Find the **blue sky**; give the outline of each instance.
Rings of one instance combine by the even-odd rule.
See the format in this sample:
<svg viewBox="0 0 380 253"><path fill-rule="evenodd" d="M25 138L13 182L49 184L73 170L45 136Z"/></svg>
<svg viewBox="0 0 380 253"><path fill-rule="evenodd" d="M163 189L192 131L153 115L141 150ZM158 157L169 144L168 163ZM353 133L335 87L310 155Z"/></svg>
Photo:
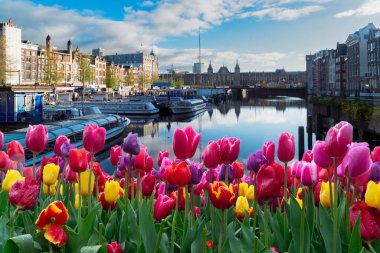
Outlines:
<svg viewBox="0 0 380 253"><path fill-rule="evenodd" d="M210 60L216 70L223 64L232 69L238 59L242 71L266 71L284 67L287 70L305 70L305 54L328 48L335 48L337 41L344 42L349 34L371 22L380 27L380 0L203 0L167 0L145 1L117 0L93 0L89 1L77 0L1 0L0 17L6 19L11 18L23 31L22 37L40 45L49 33L53 40L53 44L60 48L64 46L69 38L83 51L88 52L93 48L102 47L110 53L126 53L141 50L149 51L153 48L159 57L160 68L163 72L171 64L180 70L190 70L198 55L198 28L201 27L202 45L202 60L207 66Z"/></svg>

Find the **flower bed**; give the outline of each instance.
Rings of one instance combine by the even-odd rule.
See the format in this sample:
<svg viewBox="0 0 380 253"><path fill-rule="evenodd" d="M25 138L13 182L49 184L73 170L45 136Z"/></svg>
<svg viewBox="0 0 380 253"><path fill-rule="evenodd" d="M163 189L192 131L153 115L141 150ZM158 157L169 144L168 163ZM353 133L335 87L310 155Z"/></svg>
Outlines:
<svg viewBox="0 0 380 253"><path fill-rule="evenodd" d="M86 126L83 136L84 149L78 150L64 135L57 138L54 149L56 156L44 158L41 164L24 168L24 150L20 143L13 141L7 144L6 152L0 151L0 252L228 252L333 252L380 252L380 146L371 151L366 143L352 143L352 126L346 122L340 122L328 131L325 141L317 141L313 149L306 152L301 161L293 161L295 152L294 136L288 133L281 133L276 146L272 140L264 143L262 149L248 155L246 167L237 160L240 150L240 139L225 137L217 141L210 141L202 154L202 161L192 160L202 136L189 127L175 130L173 141L173 155L164 150L159 153L157 160L158 167L154 169L154 159L148 154L148 148L141 144L137 134L128 134L122 145L112 147L110 151L110 162L115 167L112 175L107 174L95 160L94 154L102 150L105 142L105 129L92 125ZM47 144L47 129L42 125L29 127L25 140L26 148L36 155L43 151ZM0 150L3 146L3 136L0 131Z"/></svg>

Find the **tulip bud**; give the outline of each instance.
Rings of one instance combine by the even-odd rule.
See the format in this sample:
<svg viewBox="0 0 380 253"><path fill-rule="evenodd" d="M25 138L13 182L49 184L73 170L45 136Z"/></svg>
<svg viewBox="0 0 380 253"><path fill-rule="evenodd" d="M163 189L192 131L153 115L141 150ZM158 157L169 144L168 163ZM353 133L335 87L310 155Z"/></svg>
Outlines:
<svg viewBox="0 0 380 253"><path fill-rule="evenodd" d="M328 182L322 182L320 192L320 202L322 206L326 208L330 208L332 202L333 200L334 202L334 190L333 192L334 187L334 183L331 183L331 190ZM330 197L330 191L332 191L332 197L333 199L331 202Z"/></svg>
<svg viewBox="0 0 380 253"><path fill-rule="evenodd" d="M241 222L245 216L246 211L250 216L251 216L253 212L253 208L249 208L249 206L247 198L242 196L240 196L237 198L235 210L236 216Z"/></svg>
<svg viewBox="0 0 380 253"><path fill-rule="evenodd" d="M65 136L64 135L60 135L60 137L59 135L55 142L54 149L54 153L58 156L62 156L62 154L61 147L63 143L71 144L70 143L70 139L69 139Z"/></svg>
<svg viewBox="0 0 380 253"><path fill-rule="evenodd" d="M224 210L229 208L234 204L236 197L236 196L232 187L228 187L224 182L220 181L216 181L214 182L208 186L208 190L210 198L211 201L214 206L218 209Z"/></svg>
<svg viewBox="0 0 380 253"><path fill-rule="evenodd" d="M377 210L370 207L363 201L356 201L350 208L350 225L351 229L353 229L360 214L360 233L363 240L368 242L376 240L380 238L380 212Z"/></svg>
<svg viewBox="0 0 380 253"><path fill-rule="evenodd" d="M102 150L104 146L105 142L106 132L105 128L99 126L95 124L88 124L90 125L86 125L86 126L83 133L83 145L85 149L89 152L94 153L96 153Z"/></svg>
<svg viewBox="0 0 380 253"><path fill-rule="evenodd" d="M33 209L34 206L38 197L40 189L39 184L34 181L25 182L22 180L17 180L13 185L10 190L8 196L10 201L12 205L21 210L26 210Z"/></svg>
<svg viewBox="0 0 380 253"><path fill-rule="evenodd" d="M169 157L169 152L165 150L161 150L158 155L157 160L158 167L159 165L160 167L163 160L164 157Z"/></svg>
<svg viewBox="0 0 380 253"><path fill-rule="evenodd" d="M89 195L88 188L88 187L90 183L90 195L93 191L94 186L94 182L95 178L92 171L88 170L85 171L79 174L81 181L81 188L82 192L81 193L83 197L87 197ZM89 182L90 174L90 173L92 174L91 178L91 182Z"/></svg>
<svg viewBox="0 0 380 253"><path fill-rule="evenodd" d="M146 174L142 179L142 192L143 196L151 196L155 186L156 179L153 175L149 174Z"/></svg>
<svg viewBox="0 0 380 253"><path fill-rule="evenodd" d="M330 156L327 152L327 148L325 142L323 141L316 141L313 148L313 159L316 164L320 167L325 168L329 168L332 162L332 160Z"/></svg>
<svg viewBox="0 0 380 253"><path fill-rule="evenodd" d="M61 156L64 158L69 158L69 153L71 149L76 149L76 145L74 144L72 144L65 142L63 143L62 144L60 148L61 152Z"/></svg>
<svg viewBox="0 0 380 253"><path fill-rule="evenodd" d="M219 145L220 151L220 156L221 162L227 164L227 163L231 163L237 160L240 150L240 140L234 137L228 138L225 137L217 141Z"/></svg>
<svg viewBox="0 0 380 253"><path fill-rule="evenodd" d="M367 143L354 143L352 144L351 144L345 156L344 157L342 164L342 169L346 172L348 176L353 178L361 175L370 169L372 162L370 156L370 150Z"/></svg>
<svg viewBox="0 0 380 253"><path fill-rule="evenodd" d="M371 153L371 157L373 162L380 162L380 146L376 146L378 147L375 147Z"/></svg>
<svg viewBox="0 0 380 253"><path fill-rule="evenodd" d="M52 163L45 165L43 169L43 183L47 185L54 185L57 181L60 168L56 165Z"/></svg>
<svg viewBox="0 0 380 253"><path fill-rule="evenodd" d="M301 176L301 183L305 186L313 186L318 180L318 176L317 167L314 163L310 163L304 162L302 167Z"/></svg>
<svg viewBox="0 0 380 253"><path fill-rule="evenodd" d="M0 171L4 170L6 167L9 161L10 160L8 155L3 151L0 151Z"/></svg>
<svg viewBox="0 0 380 253"><path fill-rule="evenodd" d="M176 158L181 159L186 159L191 158L193 157L195 153L201 137L201 134L197 134L195 130L190 126L188 126L183 129L181 129L177 128L174 133L173 138L173 150L176 157Z"/></svg>
<svg viewBox="0 0 380 253"><path fill-rule="evenodd" d="M206 168L214 168L218 166L221 162L220 155L220 151L218 143L214 141L210 141L206 147L206 148L202 154L202 159Z"/></svg>
<svg viewBox="0 0 380 253"><path fill-rule="evenodd" d="M122 150L120 146L118 145L111 147L110 152L110 161L113 166L117 166L119 159L120 156L122 156Z"/></svg>
<svg viewBox="0 0 380 253"><path fill-rule="evenodd" d="M24 154L24 150L21 144L17 141L12 141L7 144L7 149L9 158L14 161L24 163L25 159Z"/></svg>
<svg viewBox="0 0 380 253"><path fill-rule="evenodd" d="M71 149L69 152L69 161L70 169L75 172L82 172L86 170L88 165L87 155L86 154L85 150L83 150Z"/></svg>
<svg viewBox="0 0 380 253"><path fill-rule="evenodd" d="M248 156L247 165L247 170L258 172L258 171L262 165L267 164L268 164L268 161L264 155L264 152L260 150L255 151L257 152L252 153Z"/></svg>
<svg viewBox="0 0 380 253"><path fill-rule="evenodd" d="M112 243L107 245L107 253L123 253L122 249L120 244L119 244L115 241L116 242L112 242Z"/></svg>
<svg viewBox="0 0 380 253"><path fill-rule="evenodd" d="M179 162L181 163L174 162L170 165L167 168L165 174L165 179L170 185L177 186L181 186L183 187L188 184L191 178L191 173L186 161Z"/></svg>
<svg viewBox="0 0 380 253"><path fill-rule="evenodd" d="M265 143L264 144L262 148L263 152L263 153L266 158L268 162L268 164L272 164L274 161L275 145L273 141L269 141Z"/></svg>
<svg viewBox="0 0 380 253"><path fill-rule="evenodd" d="M353 133L353 129L352 125L347 122L343 121L342 121L329 129L325 138L326 150L330 157L339 157L343 155L347 150L348 149L348 145L351 144L352 140Z"/></svg>
<svg viewBox="0 0 380 253"><path fill-rule="evenodd" d="M4 181L2 183L2 190L7 193L9 193L9 192L16 181L21 180L25 180L17 170L8 170L5 177Z"/></svg>
<svg viewBox="0 0 380 253"><path fill-rule="evenodd" d="M370 176L369 180L378 181L380 181L380 162L374 162L371 166L370 171L371 169Z"/></svg>
<svg viewBox="0 0 380 253"><path fill-rule="evenodd" d="M26 135L25 140L25 144L27 149L34 153L40 153L44 151L47 145L48 141L48 131L46 126L42 125L34 125L36 126L29 125Z"/></svg>
<svg viewBox="0 0 380 253"><path fill-rule="evenodd" d="M302 160L306 162L310 162L309 163L313 160L313 151L309 150L303 154Z"/></svg>
<svg viewBox="0 0 380 253"><path fill-rule="evenodd" d="M119 190L120 186L118 182L116 181L107 181L105 184L104 192L105 198L106 201L110 204L116 203L119 197Z"/></svg>
<svg viewBox="0 0 380 253"><path fill-rule="evenodd" d="M285 132L281 134L278 141L278 149L277 151L278 159L283 162L286 163L290 161L294 158L295 152L295 144L294 137L292 134Z"/></svg>
<svg viewBox="0 0 380 253"><path fill-rule="evenodd" d="M365 203L369 206L377 209L380 210L380 198L379 194L380 190L380 183L376 183L372 181L369 181L367 185L367 189L365 195Z"/></svg>
<svg viewBox="0 0 380 253"><path fill-rule="evenodd" d="M165 195L159 195L157 199L154 204L154 211L153 216L156 221L160 221L168 216L175 207L176 203L175 200Z"/></svg>
<svg viewBox="0 0 380 253"><path fill-rule="evenodd" d="M125 138L124 139L123 144L123 148L124 152L129 153L127 154L138 155L140 152L140 142L138 138L138 134L128 133L127 137Z"/></svg>

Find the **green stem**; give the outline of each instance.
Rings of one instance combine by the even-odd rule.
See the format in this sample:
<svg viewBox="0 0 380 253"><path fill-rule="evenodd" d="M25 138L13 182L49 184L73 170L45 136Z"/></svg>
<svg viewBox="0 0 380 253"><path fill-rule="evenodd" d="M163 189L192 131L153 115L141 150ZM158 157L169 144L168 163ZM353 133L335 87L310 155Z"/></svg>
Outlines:
<svg viewBox="0 0 380 253"><path fill-rule="evenodd" d="M137 192L138 190L138 198L139 204L142 200L142 191L141 178L140 171L137 171L138 177L138 187Z"/></svg>
<svg viewBox="0 0 380 253"><path fill-rule="evenodd" d="M286 249L287 241L287 226L288 228L287 222L286 209L285 205L287 204L287 164L285 161L284 166L285 164L284 171L284 185L283 190L284 198L283 196L284 208L284 214L283 212L284 218L283 228L284 236L284 245Z"/></svg>
<svg viewBox="0 0 380 253"><path fill-rule="evenodd" d="M132 170L131 177L131 202L133 209L134 207L134 195L135 197L134 188L134 177L133 172Z"/></svg>
<svg viewBox="0 0 380 253"><path fill-rule="evenodd" d="M350 241L351 234L350 223L349 211L350 203L349 197L350 193L351 178L349 177L347 178L346 193L346 202L345 209L346 223L347 241Z"/></svg>
<svg viewBox="0 0 380 253"><path fill-rule="evenodd" d="M369 248L372 253L376 253L376 251L373 247L370 242L367 242L367 244Z"/></svg>
<svg viewBox="0 0 380 253"><path fill-rule="evenodd" d="M33 154L33 177L35 181L36 179L36 157L37 155L34 151ZM22 171L21 172L22 174Z"/></svg>
<svg viewBox="0 0 380 253"><path fill-rule="evenodd" d="M334 211L333 215L334 219L333 236L333 253L336 253L338 245L337 244L337 240L339 231L338 214L338 185L337 166L337 157L335 157L333 158L334 164L334 207Z"/></svg>
<svg viewBox="0 0 380 253"><path fill-rule="evenodd" d="M188 220L189 211L188 194L188 187L187 184L184 188L185 201L185 205L184 220L184 224L182 240L183 241L185 240L186 232L187 232Z"/></svg>
<svg viewBox="0 0 380 253"><path fill-rule="evenodd" d="M257 172L255 172L254 179L254 207L253 227L253 232L254 236L253 241L253 251L254 253L257 252L256 249L256 231L257 213L257 189L256 185L257 179Z"/></svg>
<svg viewBox="0 0 380 253"><path fill-rule="evenodd" d="M64 177L67 165L68 164L66 158L65 161L64 167L61 174L60 173L59 178L57 190L55 195L54 200L58 200L59 199L60 189L63 179L63 177Z"/></svg>
<svg viewBox="0 0 380 253"><path fill-rule="evenodd" d="M330 208L332 216L333 216L334 211L333 200L333 193L332 182L331 175L329 167L327 170L328 178L329 189L330 201ZM334 198L336 197L335 195Z"/></svg>
<svg viewBox="0 0 380 253"><path fill-rule="evenodd" d="M49 253L53 253L52 244L51 242L48 243L49 247Z"/></svg>
<svg viewBox="0 0 380 253"><path fill-rule="evenodd" d="M190 227L192 227L195 219L196 213L195 215L194 206L194 189L193 185L190 185L190 210L191 208L190 215Z"/></svg>
<svg viewBox="0 0 380 253"><path fill-rule="evenodd" d="M223 234L225 234L226 220L226 210L223 210L222 213L221 219L222 217L221 224L221 228L219 236L218 247L218 253L222 253L222 248L225 235Z"/></svg>
<svg viewBox="0 0 380 253"><path fill-rule="evenodd" d="M159 247L162 237L164 225L165 220L162 220L160 226L160 228L157 238L155 245L154 253L158 253L159 251Z"/></svg>
<svg viewBox="0 0 380 253"><path fill-rule="evenodd" d="M81 186L82 188L81 181L80 172L78 172L78 199L79 197L78 202L78 232L80 231L81 221L81 215L82 199L82 190Z"/></svg>
<svg viewBox="0 0 380 253"><path fill-rule="evenodd" d="M303 203L301 210L301 215L300 219L301 217L300 230L300 245L299 252L304 252L304 227L305 217L306 219L305 214L305 203ZM304 196L304 191L302 188L303 194L304 197L305 195Z"/></svg>
<svg viewBox="0 0 380 253"><path fill-rule="evenodd" d="M48 185L47 194L49 198L50 196L50 185Z"/></svg>
<svg viewBox="0 0 380 253"><path fill-rule="evenodd" d="M179 186L178 190L176 202L176 205L173 220L172 224L171 237L171 241L170 252L173 253L174 253L174 246L175 232L176 220L177 222L178 209L180 194L180 188Z"/></svg>
<svg viewBox="0 0 380 253"><path fill-rule="evenodd" d="M14 237L14 223L16 216L17 213L19 209L17 207L12 214L12 216L10 218L10 238Z"/></svg>
<svg viewBox="0 0 380 253"><path fill-rule="evenodd" d="M98 245L102 245L102 241L103 227L102 225L104 224L100 223L99 222L99 226L98 241Z"/></svg>
<svg viewBox="0 0 380 253"><path fill-rule="evenodd" d="M129 157L129 162L127 171L125 173L124 192L124 210L125 228L125 244L126 246L129 237L128 225L128 194L129 188L128 190L129 180L129 171L131 166L132 158L132 154L130 154Z"/></svg>

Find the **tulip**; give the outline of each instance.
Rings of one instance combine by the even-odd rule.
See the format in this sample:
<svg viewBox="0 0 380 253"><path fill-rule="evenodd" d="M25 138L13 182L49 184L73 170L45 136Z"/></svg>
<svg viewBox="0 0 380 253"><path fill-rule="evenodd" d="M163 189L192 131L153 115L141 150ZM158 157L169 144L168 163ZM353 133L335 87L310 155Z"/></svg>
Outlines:
<svg viewBox="0 0 380 253"><path fill-rule="evenodd" d="M102 150L104 146L105 142L106 132L105 128L99 126L95 124L88 124L90 125L86 125L86 126L83 133L83 145L85 149L89 152L94 153L96 153Z"/></svg>
<svg viewBox="0 0 380 253"><path fill-rule="evenodd" d="M315 206L319 206L320 202L320 197L321 185L323 181L319 181L318 183L317 181L317 185L316 183L313 189L314 201Z"/></svg>
<svg viewBox="0 0 380 253"><path fill-rule="evenodd" d="M347 150L348 149L348 145L352 142L353 130L353 129L352 125L347 122L343 121L342 121L329 129L326 136L325 140L326 150L330 157L339 157L344 154Z"/></svg>
<svg viewBox="0 0 380 253"><path fill-rule="evenodd" d="M4 170L6 167L9 161L10 160L8 155L3 151L0 151L0 171Z"/></svg>
<svg viewBox="0 0 380 253"><path fill-rule="evenodd" d="M116 203L119 197L119 192L120 186L118 182L116 181L108 181L105 183L104 194L105 200L110 204Z"/></svg>
<svg viewBox="0 0 380 253"><path fill-rule="evenodd" d="M54 185L50 186L49 186L45 184L43 184L43 191L45 195L55 196L54 195L56 194L58 182L57 180L56 183ZM62 186L61 184L60 190L61 196L62 194Z"/></svg>
<svg viewBox="0 0 380 253"><path fill-rule="evenodd" d="M266 158L268 162L268 164L272 164L274 161L275 145L273 141L269 141L265 143L264 144L262 148L263 152L263 153Z"/></svg>
<svg viewBox="0 0 380 253"><path fill-rule="evenodd" d="M378 147L375 147L371 153L371 157L373 162L380 162L380 146L376 146Z"/></svg>
<svg viewBox="0 0 380 253"><path fill-rule="evenodd" d="M142 192L143 196L151 196L155 186L156 178L151 174L146 174L142 179Z"/></svg>
<svg viewBox="0 0 380 253"><path fill-rule="evenodd" d="M195 163L191 163L189 166L189 167L191 174L191 178L189 182L189 185L194 185L199 183L202 177L203 172L202 165L202 164Z"/></svg>
<svg viewBox="0 0 380 253"><path fill-rule="evenodd" d="M29 125L26 135L25 140L25 144L27 149L34 153L40 153L44 151L47 145L48 141L48 131L46 126L42 125L34 125L36 126Z"/></svg>
<svg viewBox="0 0 380 253"><path fill-rule="evenodd" d="M52 163L45 165L43 171L43 183L50 186L55 184L57 181L60 168L56 165Z"/></svg>
<svg viewBox="0 0 380 253"><path fill-rule="evenodd" d="M258 172L258 171L262 165L267 164L268 164L268 160L267 159L264 155L264 152L261 150L257 150L256 152L252 153L248 156L247 165L247 170Z"/></svg>
<svg viewBox="0 0 380 253"><path fill-rule="evenodd" d="M220 152L219 144L218 143L214 141L210 141L206 147L206 148L202 154L202 159L206 168L212 169L215 168L221 163Z"/></svg>
<svg viewBox="0 0 380 253"><path fill-rule="evenodd" d="M138 138L138 134L128 133L127 137L125 139L124 137L123 146L122 145L124 152L129 153L127 154L138 155L140 152L140 142Z"/></svg>
<svg viewBox="0 0 380 253"><path fill-rule="evenodd" d="M34 206L38 197L40 189L39 184L34 181L30 180L29 182L25 182L21 180L17 180L13 185L10 190L8 195L10 203L15 207L21 210L26 210L33 209Z"/></svg>
<svg viewBox="0 0 380 253"><path fill-rule="evenodd" d="M184 161L177 163L178 162L173 162L172 164L167 167L165 174L165 179L170 185L183 187L188 184L191 178L191 173L189 168L186 162Z"/></svg>
<svg viewBox="0 0 380 253"><path fill-rule="evenodd" d="M123 253L121 245L119 244L115 241L113 242L112 243L107 245L107 253Z"/></svg>
<svg viewBox="0 0 380 253"><path fill-rule="evenodd" d="M69 153L71 149L76 149L76 145L75 144L71 144L66 142L63 142L60 148L61 152L61 157L64 158L69 158Z"/></svg>
<svg viewBox="0 0 380 253"><path fill-rule="evenodd" d="M144 169L143 167L144 172L148 173L152 171L154 163L153 157L149 156L147 156L145 163Z"/></svg>
<svg viewBox="0 0 380 253"><path fill-rule="evenodd" d="M65 231L61 228L68 219L69 215L67 209L61 201L54 201L45 208L41 212L38 218L35 223L40 231L45 231L44 236L48 241L52 243L58 245L56 246L61 247L66 244L67 239L67 235Z"/></svg>
<svg viewBox="0 0 380 253"><path fill-rule="evenodd" d="M235 171L235 179L241 179L244 175L244 167L243 163L240 163L236 161L234 162L230 165L233 171Z"/></svg>
<svg viewBox="0 0 380 253"><path fill-rule="evenodd" d="M93 192L94 184L94 178L95 178L92 171L88 170L84 171L85 172L80 173L81 186L81 195L84 197L86 197ZM89 182L89 181L91 177L91 182ZM90 185L90 189L89 188L89 183ZM90 191L89 193L89 189Z"/></svg>
<svg viewBox="0 0 380 253"><path fill-rule="evenodd" d="M344 157L342 164L343 171L345 171L347 175L348 176L353 178L361 175L370 169L372 162L370 156L370 149L368 148L368 144L358 143L352 143L349 148L348 151Z"/></svg>
<svg viewBox="0 0 380 253"><path fill-rule="evenodd" d="M368 242L376 240L380 238L380 211L376 209L370 207L363 201L358 201L353 204L350 208L350 226L352 230L358 218L359 214L361 215L360 222L360 233L363 240Z"/></svg>
<svg viewBox="0 0 380 253"><path fill-rule="evenodd" d="M257 187L256 194L257 192L257 200L260 204L266 201L273 201L280 197L280 192L284 179L284 172L283 167L276 163L269 165L263 165L257 174L257 181L255 187Z"/></svg>
<svg viewBox="0 0 380 253"><path fill-rule="evenodd" d="M75 194L75 201L74 205L75 209L78 209L79 207L79 194ZM104 198L104 193L104 192L103 192L99 195L102 195L102 193ZM82 201L81 202L81 206L83 206ZM106 203L108 204L107 201Z"/></svg>
<svg viewBox="0 0 380 253"><path fill-rule="evenodd" d="M21 180L25 180L17 170L8 170L5 177L4 181L2 183L2 190L7 193L9 193L13 185L14 185L16 181Z"/></svg>
<svg viewBox="0 0 380 253"><path fill-rule="evenodd" d="M311 186L315 185L318 180L318 177L317 166L313 163L304 162L302 167L301 178L301 183L305 186Z"/></svg>
<svg viewBox="0 0 380 253"><path fill-rule="evenodd" d="M70 166L69 165L66 169L65 174L65 178L66 182L76 182L78 178L77 179L78 173L75 172L71 170Z"/></svg>
<svg viewBox="0 0 380 253"><path fill-rule="evenodd" d="M111 203L107 202L105 198L105 194L104 192L100 192L99 194L98 201L101 203L103 210L109 211L107 210L112 210L116 207L117 203L117 201ZM78 200L75 200L79 202L79 195L76 196L78 196ZM76 208L78 208L78 205L76 204L77 205Z"/></svg>
<svg viewBox="0 0 380 253"><path fill-rule="evenodd" d="M319 199L320 197L320 202L322 206L326 208L330 208L331 204L334 200L334 190L333 192L334 187L334 183L331 183L331 190L328 182L322 182L321 185ZM331 195L333 199L331 202L330 195L330 191L332 192Z"/></svg>
<svg viewBox="0 0 380 253"><path fill-rule="evenodd" d="M285 132L281 134L278 141L278 146L277 155L279 160L285 163L287 163L293 159L295 154L295 144L294 137L292 134Z"/></svg>
<svg viewBox="0 0 380 253"><path fill-rule="evenodd" d="M145 168L146 160L148 156L147 149L144 147L142 147L139 154L135 156L134 167L136 169L141 170Z"/></svg>
<svg viewBox="0 0 380 253"><path fill-rule="evenodd" d="M64 135L60 135L60 137L59 135L55 142L54 149L54 153L58 156L62 156L62 154L61 147L63 143L71 144L70 143L70 139L69 139L65 136Z"/></svg>
<svg viewBox="0 0 380 253"><path fill-rule="evenodd" d="M110 161L113 166L117 166L119 159L120 156L122 156L122 150L120 146L118 145L111 147L110 152Z"/></svg>
<svg viewBox="0 0 380 253"><path fill-rule="evenodd" d="M316 164L320 167L325 168L329 168L332 163L332 160L330 156L327 152L327 148L325 142L323 141L316 141L313 148L313 159Z"/></svg>
<svg viewBox="0 0 380 253"><path fill-rule="evenodd" d="M250 209L247 198L242 196L240 196L237 198L235 210L236 216L239 221L242 221L245 216L246 213L248 213L250 217L251 217L253 213L253 208L251 207Z"/></svg>
<svg viewBox="0 0 380 253"><path fill-rule="evenodd" d="M185 159L191 158L193 157L195 153L201 137L201 134L197 134L195 130L190 126L188 126L183 129L181 129L177 128L174 133L173 138L173 150L176 157L176 158L184 160Z"/></svg>
<svg viewBox="0 0 380 253"><path fill-rule="evenodd" d="M380 183L376 183L372 181L369 181L367 185L367 189L365 195L365 203L370 207L376 208L376 209L380 210L380 198L379 194L380 190Z"/></svg>
<svg viewBox="0 0 380 253"><path fill-rule="evenodd" d="M254 186L252 185L249 186L249 188L247 183L240 183L239 186L239 196L242 196L247 198L248 202L252 202L253 201L255 196L254 195Z"/></svg>
<svg viewBox="0 0 380 253"><path fill-rule="evenodd" d="M4 138L4 133L3 135L2 131L0 131L0 150L4 149L3 148Z"/></svg>
<svg viewBox="0 0 380 253"><path fill-rule="evenodd" d="M380 181L380 162L376 162L372 163L370 170L371 170L370 175L370 176L369 180L378 181Z"/></svg>
<svg viewBox="0 0 380 253"><path fill-rule="evenodd" d="M156 221L161 221L161 220L166 218L172 211L175 207L176 203L175 200L165 195L159 195L157 199L154 204L154 211L153 216Z"/></svg>
<svg viewBox="0 0 380 253"><path fill-rule="evenodd" d="M168 157L167 158L169 157L169 152L165 150L161 150L158 155L157 160L157 161L158 166L161 166L162 162L164 157Z"/></svg>
<svg viewBox="0 0 380 253"><path fill-rule="evenodd" d="M216 181L211 184L208 187L209 196L212 203L216 208L223 210L230 208L234 203L236 198L236 196L232 188L232 186L228 187L224 182L220 181Z"/></svg>
<svg viewBox="0 0 380 253"><path fill-rule="evenodd" d="M81 172L86 171L88 164L87 156L85 150L83 150L71 149L69 152L69 161L70 169L75 172Z"/></svg>
<svg viewBox="0 0 380 253"><path fill-rule="evenodd" d="M313 159L313 151L311 150L309 150L303 154L302 161L305 161L310 163Z"/></svg>
<svg viewBox="0 0 380 253"><path fill-rule="evenodd" d="M12 141L8 143L7 146L8 155L10 159L17 162L24 163L25 159L24 152L24 150L21 144L17 141Z"/></svg>
<svg viewBox="0 0 380 253"><path fill-rule="evenodd" d="M302 188L298 188L297 193L295 197L295 199L302 210L303 205L302 194Z"/></svg>
<svg viewBox="0 0 380 253"><path fill-rule="evenodd" d="M237 160L240 150L240 140L234 137L228 138L225 137L217 141L219 145L220 151L220 156L221 162L227 164L227 163L231 163Z"/></svg>
<svg viewBox="0 0 380 253"><path fill-rule="evenodd" d="M228 181L232 181L235 177L236 167L233 167L229 165L227 166L227 165L223 163L224 164L220 164L217 168L218 172L218 180L220 181L224 181L226 177L226 175L227 167L229 168L228 171Z"/></svg>
<svg viewBox="0 0 380 253"><path fill-rule="evenodd" d="M33 177L33 168L31 167L24 167L22 172L22 176L26 178L25 179L26 181L35 179Z"/></svg>

